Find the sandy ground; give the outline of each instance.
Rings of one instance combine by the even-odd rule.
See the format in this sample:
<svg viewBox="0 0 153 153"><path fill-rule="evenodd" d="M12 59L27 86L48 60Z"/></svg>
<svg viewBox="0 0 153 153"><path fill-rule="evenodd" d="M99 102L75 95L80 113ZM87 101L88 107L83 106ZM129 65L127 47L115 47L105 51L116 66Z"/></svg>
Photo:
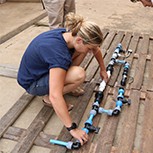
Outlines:
<svg viewBox="0 0 153 153"><path fill-rule="evenodd" d="M88 11L83 11L83 14L89 17L93 20L94 20L103 27L114 29L125 30L136 32L141 32L152 33L153 31L153 9L151 8L144 8L141 4L141 3L134 4L129 1L130 0L124 1L119 0L111 1L101 1L95 0L94 3L89 2L90 5L87 5L87 10L90 10ZM86 6L82 4L78 4L78 13L79 11L79 5L84 6ZM85 8L82 8L82 10L85 10ZM90 7L93 6L92 8Z"/></svg>
<svg viewBox="0 0 153 153"><path fill-rule="evenodd" d="M96 22L102 27L108 28L111 29L116 29L120 30L138 32L149 33L153 33L153 8L147 8L143 7L141 3L131 3L130 0L116 0L112 1L104 0L85 0L81 1L77 0L77 12L87 17L91 20Z"/></svg>

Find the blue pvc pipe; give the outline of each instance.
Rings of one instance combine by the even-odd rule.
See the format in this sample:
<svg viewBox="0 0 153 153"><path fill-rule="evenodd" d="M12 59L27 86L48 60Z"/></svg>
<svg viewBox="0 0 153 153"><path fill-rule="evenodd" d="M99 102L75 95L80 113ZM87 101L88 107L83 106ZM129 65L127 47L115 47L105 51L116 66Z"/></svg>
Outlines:
<svg viewBox="0 0 153 153"><path fill-rule="evenodd" d="M60 145L67 147L66 146L69 144L66 142L58 140L50 139L50 143Z"/></svg>
<svg viewBox="0 0 153 153"><path fill-rule="evenodd" d="M85 123L90 123L88 124L92 125L93 121L92 121L94 117L93 113L92 115L91 113L88 119Z"/></svg>
<svg viewBox="0 0 153 153"><path fill-rule="evenodd" d="M84 130L88 135L89 131L87 128L86 128L82 128L83 132Z"/></svg>

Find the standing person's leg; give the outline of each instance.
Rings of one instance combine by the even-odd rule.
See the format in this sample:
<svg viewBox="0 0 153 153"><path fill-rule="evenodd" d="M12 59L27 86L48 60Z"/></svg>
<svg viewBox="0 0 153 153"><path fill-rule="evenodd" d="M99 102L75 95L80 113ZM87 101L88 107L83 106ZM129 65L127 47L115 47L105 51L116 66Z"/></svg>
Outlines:
<svg viewBox="0 0 153 153"><path fill-rule="evenodd" d="M76 0L65 0L64 7L64 16L62 17L64 17L70 12L74 12L75 13L76 12L75 1Z"/></svg>
<svg viewBox="0 0 153 153"><path fill-rule="evenodd" d="M65 0L43 0L44 2L45 8L47 12L49 21L49 25L50 29L53 29L58 28L63 26L63 21L64 23L63 19L64 13L64 4Z"/></svg>

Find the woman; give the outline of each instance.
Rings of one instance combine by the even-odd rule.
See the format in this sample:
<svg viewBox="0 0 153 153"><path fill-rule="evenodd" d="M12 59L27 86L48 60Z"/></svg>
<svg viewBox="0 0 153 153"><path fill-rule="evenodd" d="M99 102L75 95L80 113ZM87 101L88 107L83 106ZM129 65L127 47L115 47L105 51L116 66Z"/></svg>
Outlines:
<svg viewBox="0 0 153 153"><path fill-rule="evenodd" d="M52 105L56 113L63 123L67 128L70 132L71 135L80 141L82 146L88 139L88 135L82 130L77 128L76 124L72 122L70 115L69 115L67 106L63 96L63 94L68 93L75 89L84 82L85 78L85 72L83 68L79 67L80 64L88 52L92 52L95 56L99 64L100 68L100 75L106 82L108 78L105 68L100 48L103 40L103 36L101 31L99 27L95 23L84 20L81 16L71 13L66 16L65 28L59 29L55 29L41 34L34 39L30 44L26 50L22 58L18 74L18 83L29 93L33 95L41 96L48 95L44 97L44 102L52 104Z"/></svg>

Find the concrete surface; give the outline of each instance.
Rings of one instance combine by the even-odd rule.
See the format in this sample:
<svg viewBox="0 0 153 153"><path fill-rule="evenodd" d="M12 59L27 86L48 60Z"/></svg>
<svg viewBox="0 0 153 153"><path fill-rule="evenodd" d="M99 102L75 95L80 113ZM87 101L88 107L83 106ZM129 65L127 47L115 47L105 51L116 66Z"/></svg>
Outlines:
<svg viewBox="0 0 153 153"><path fill-rule="evenodd" d="M27 28L28 26L37 21L38 21L46 16L46 12L45 11L42 7L42 4L40 3L22 3L18 2L14 3L12 2L8 2L6 3L0 4L0 44L10 38Z"/></svg>

